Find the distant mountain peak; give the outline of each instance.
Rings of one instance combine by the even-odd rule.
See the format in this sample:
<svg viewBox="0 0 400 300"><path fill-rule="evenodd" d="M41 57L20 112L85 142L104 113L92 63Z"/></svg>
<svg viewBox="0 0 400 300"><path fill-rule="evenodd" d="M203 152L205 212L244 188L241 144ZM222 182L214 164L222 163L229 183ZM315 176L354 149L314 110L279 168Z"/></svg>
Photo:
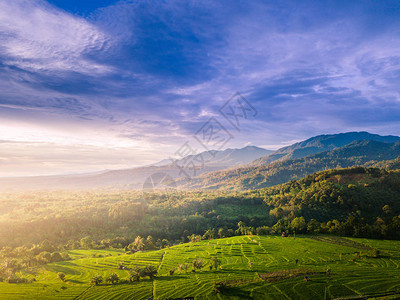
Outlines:
<svg viewBox="0 0 400 300"><path fill-rule="evenodd" d="M368 140L387 143L394 143L400 141L400 137L391 135L383 136L377 134L373 134L365 131L359 132L350 132L334 134L325 134L316 136L294 144L289 146L283 147L268 155L255 160L256 161L250 163L251 166L256 166L265 165L278 160L283 160L299 158L318 153L331 150L348 145L355 141L359 141Z"/></svg>

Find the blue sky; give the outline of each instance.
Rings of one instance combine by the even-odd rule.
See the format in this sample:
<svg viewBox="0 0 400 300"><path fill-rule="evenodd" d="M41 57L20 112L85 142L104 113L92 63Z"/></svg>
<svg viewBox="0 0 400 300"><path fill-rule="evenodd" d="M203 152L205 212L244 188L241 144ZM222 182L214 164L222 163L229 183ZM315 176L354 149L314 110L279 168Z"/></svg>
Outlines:
<svg viewBox="0 0 400 300"><path fill-rule="evenodd" d="M251 144L273 149L319 134L358 131L399 135L400 123L399 88L400 74L400 3L395 1L142 1L13 0L0 2L0 176L67 173L129 167L148 164L172 155L185 142L189 140L198 151L203 150L192 136L211 116L217 118L234 136L226 147L241 147ZM256 118L242 123L240 132L225 121L217 111L238 90L258 111Z"/></svg>

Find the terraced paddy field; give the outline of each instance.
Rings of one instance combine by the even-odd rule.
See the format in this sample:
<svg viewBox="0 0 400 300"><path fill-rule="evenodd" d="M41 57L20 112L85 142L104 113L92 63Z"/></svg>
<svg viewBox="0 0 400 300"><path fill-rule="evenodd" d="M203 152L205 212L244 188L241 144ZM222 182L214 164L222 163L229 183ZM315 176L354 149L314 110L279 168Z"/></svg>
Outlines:
<svg viewBox="0 0 400 300"><path fill-rule="evenodd" d="M389 241L327 237L294 237L285 238L269 236L239 236L227 238L183 244L160 250L127 254L121 250L81 250L69 251L73 260L49 264L44 266L23 272L24 277L35 277L37 281L27 284L0 283L0 299L149 299L172 299L190 297L197 299L319 299L354 298L400 299L400 241ZM129 271L132 267L153 265L159 270L155 280L144 279L136 283L102 284L98 286L90 285L91 278L97 274L104 276L113 272L117 273L121 279L128 279ZM193 273L191 269L170 275L168 271L184 263L190 263L197 258L202 258L206 263L204 268ZM217 256L221 262L220 269L210 271L209 264L210 258ZM214 282L223 281L228 285L221 293L214 292ZM58 271L66 274L65 283L56 277ZM127 270L119 270L120 263L125 266Z"/></svg>

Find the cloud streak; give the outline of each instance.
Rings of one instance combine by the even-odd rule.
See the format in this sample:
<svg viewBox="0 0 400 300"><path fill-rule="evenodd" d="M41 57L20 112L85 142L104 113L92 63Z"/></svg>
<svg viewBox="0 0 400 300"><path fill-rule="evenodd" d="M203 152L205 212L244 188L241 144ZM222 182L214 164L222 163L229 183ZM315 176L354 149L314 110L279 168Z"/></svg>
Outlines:
<svg viewBox="0 0 400 300"><path fill-rule="evenodd" d="M82 6L74 10L68 1L57 0L58 7L43 1L0 1L0 117L4 128L20 124L36 128L43 141L47 138L42 128L54 128L53 137L61 147L60 137L64 137L69 147L86 139L93 145L104 145L103 138L129 149L144 161L161 159L172 153L212 116L218 117L218 109L238 90L255 106L259 113L255 121L244 122L240 133L226 125L236 135L229 147L239 147L250 142L257 145L274 146L320 134L358 130L366 130L384 134L399 134L400 32L399 3L389 1L372 3L368 2L306 1L288 1L284 4L259 1L246 2L216 1L176 1L158 2L119 1L107 6L98 3L98 8ZM71 13L71 11L91 11L84 16ZM99 165L106 166L104 160L99 160ZM104 157L110 146L105 145ZM24 137L29 142L29 133ZM50 145L47 154L51 156Z"/></svg>
<svg viewBox="0 0 400 300"><path fill-rule="evenodd" d="M107 36L96 27L83 19L68 14L54 8L42 1L15 0L17 1L0 1L0 37L2 41L1 50L3 64L30 71L51 72L56 71L86 73L102 73L110 71L110 67L98 64L87 57L92 52L104 51L107 47Z"/></svg>

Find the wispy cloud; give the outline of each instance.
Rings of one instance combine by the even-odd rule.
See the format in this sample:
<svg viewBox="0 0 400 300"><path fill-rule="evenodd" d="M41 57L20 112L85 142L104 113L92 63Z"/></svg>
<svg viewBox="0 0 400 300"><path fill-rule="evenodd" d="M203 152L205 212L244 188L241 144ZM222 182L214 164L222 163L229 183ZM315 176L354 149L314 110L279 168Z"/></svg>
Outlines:
<svg viewBox="0 0 400 300"><path fill-rule="evenodd" d="M19 142L34 135L42 142L48 138L61 147L63 138L70 148L74 143L86 147L104 147L104 155L113 144L128 148L144 161L161 158L192 136L210 116L218 117L218 110L235 91L240 91L258 110L257 120L243 123L241 132L233 131L235 137L230 147L251 143L274 147L317 134L356 130L367 130L385 134L399 134L400 37L398 3L386 2L288 1L283 4L260 1L243 2L237 1L118 1L112 5L96 9L82 17L63 10L62 1L57 1L61 8L39 0L0 1L0 113L3 129L17 125L34 128L36 135L29 130L20 135ZM51 134L42 128L54 128Z"/></svg>
<svg viewBox="0 0 400 300"><path fill-rule="evenodd" d="M31 71L37 71L42 73L55 71L62 72L95 73L102 73L110 71L110 67L96 63L88 57L92 52L102 51L107 48L108 37L98 28L81 18L76 17L56 9L45 2L40 0L18 0L14 1L0 1L0 37L2 41L0 49L3 64Z"/></svg>

